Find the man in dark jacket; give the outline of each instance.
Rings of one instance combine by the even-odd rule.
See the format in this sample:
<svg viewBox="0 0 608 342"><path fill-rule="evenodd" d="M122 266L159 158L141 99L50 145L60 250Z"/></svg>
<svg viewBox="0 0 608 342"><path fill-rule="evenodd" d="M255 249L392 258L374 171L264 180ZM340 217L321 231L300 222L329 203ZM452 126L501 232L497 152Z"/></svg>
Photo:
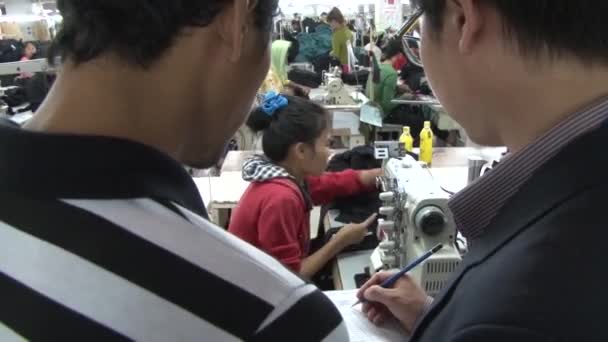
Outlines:
<svg viewBox="0 0 608 342"><path fill-rule="evenodd" d="M422 57L427 75L437 97L476 143L495 146L506 145L512 153L492 171L454 197L450 206L459 229L470 243L470 251L442 293L432 300L408 276L401 279L392 290L376 286L389 275L377 274L358 294L369 301L364 310L372 321L380 323L393 314L411 334L411 341L447 342L524 341L608 341L606 309L608 302L608 263L604 253L608 232L602 213L608 188L608 160L604 146L608 130L608 43L603 15L608 9L608 3L601 1L537 0L523 1L501 0L415 0L424 18L422 29Z"/></svg>

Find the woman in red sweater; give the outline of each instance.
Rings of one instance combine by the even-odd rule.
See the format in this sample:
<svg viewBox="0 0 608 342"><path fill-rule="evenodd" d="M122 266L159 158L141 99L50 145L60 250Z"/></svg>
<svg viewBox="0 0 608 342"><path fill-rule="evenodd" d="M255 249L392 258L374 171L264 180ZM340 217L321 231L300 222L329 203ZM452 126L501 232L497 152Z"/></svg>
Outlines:
<svg viewBox="0 0 608 342"><path fill-rule="evenodd" d="M252 182L232 215L229 231L271 255L305 278L311 279L330 260L348 246L361 242L368 233L368 228L375 219L375 215L363 223L346 225L322 248L314 254L309 255L310 229L310 212L314 205L326 204L340 198L375 189L375 178L381 174L381 170L364 171L360 172L350 170L338 173L324 173L329 157L330 126L328 113L321 107L313 103L299 98L269 93L265 98L263 105L254 112L249 119L247 125L256 132L263 131L263 143L264 156L257 156L245 163L243 170L243 179Z"/></svg>

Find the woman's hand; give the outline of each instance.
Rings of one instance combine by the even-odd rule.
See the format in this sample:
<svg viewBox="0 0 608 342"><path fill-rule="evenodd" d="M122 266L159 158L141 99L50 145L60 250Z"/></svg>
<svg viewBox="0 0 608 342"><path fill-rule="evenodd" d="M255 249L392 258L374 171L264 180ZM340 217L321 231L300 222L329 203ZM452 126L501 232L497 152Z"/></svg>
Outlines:
<svg viewBox="0 0 608 342"><path fill-rule="evenodd" d="M382 169L375 169L371 170L361 171L359 174L359 178L361 182L365 187L372 188L376 188L376 178L384 175L384 173Z"/></svg>
<svg viewBox="0 0 608 342"><path fill-rule="evenodd" d="M377 217L377 214L374 214L365 221L361 223L357 224L349 224L340 229L339 232L334 236L344 248L357 244L361 243L365 238L369 232L368 228L374 223Z"/></svg>

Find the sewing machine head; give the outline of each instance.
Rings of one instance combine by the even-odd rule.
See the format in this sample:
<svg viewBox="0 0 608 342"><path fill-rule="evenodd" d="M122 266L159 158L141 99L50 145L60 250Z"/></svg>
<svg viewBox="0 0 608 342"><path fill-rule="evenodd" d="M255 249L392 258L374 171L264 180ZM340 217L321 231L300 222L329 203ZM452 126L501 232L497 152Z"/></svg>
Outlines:
<svg viewBox="0 0 608 342"><path fill-rule="evenodd" d="M323 101L327 105L355 105L356 103L349 92L348 88L345 85L341 78L329 77L326 86L327 93Z"/></svg>
<svg viewBox="0 0 608 342"><path fill-rule="evenodd" d="M434 179L429 169L422 165L409 155L405 155L397 143L378 142L376 146L376 156L384 159L383 167L385 175L380 181L383 192L380 196L383 203L380 213L383 218L379 220L378 231L380 244L372 256L372 267L373 271L399 269L404 267L439 243L445 246L443 250L432 257L421 266L412 271L410 275L432 296L437 294L445 285L449 276L460 263L461 257L455 243L457 233L453 218L448 207L449 196Z"/></svg>

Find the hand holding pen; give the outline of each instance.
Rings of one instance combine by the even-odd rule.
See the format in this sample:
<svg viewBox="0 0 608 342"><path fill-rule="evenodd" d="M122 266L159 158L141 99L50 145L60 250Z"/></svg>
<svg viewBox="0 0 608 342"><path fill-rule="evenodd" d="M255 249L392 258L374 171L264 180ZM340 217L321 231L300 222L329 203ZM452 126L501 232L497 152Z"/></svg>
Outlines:
<svg viewBox="0 0 608 342"><path fill-rule="evenodd" d="M374 275L359 291L357 296L363 303L363 311L367 316L370 321L377 325L381 325L388 319L392 317L396 318L402 325L408 333L411 333L417 321L424 312L426 306L432 302L432 298L428 297L422 288L410 277L406 273L414 268L430 257L434 252L429 255L426 254L399 272L381 272ZM435 252L442 248L438 246L434 248Z"/></svg>

